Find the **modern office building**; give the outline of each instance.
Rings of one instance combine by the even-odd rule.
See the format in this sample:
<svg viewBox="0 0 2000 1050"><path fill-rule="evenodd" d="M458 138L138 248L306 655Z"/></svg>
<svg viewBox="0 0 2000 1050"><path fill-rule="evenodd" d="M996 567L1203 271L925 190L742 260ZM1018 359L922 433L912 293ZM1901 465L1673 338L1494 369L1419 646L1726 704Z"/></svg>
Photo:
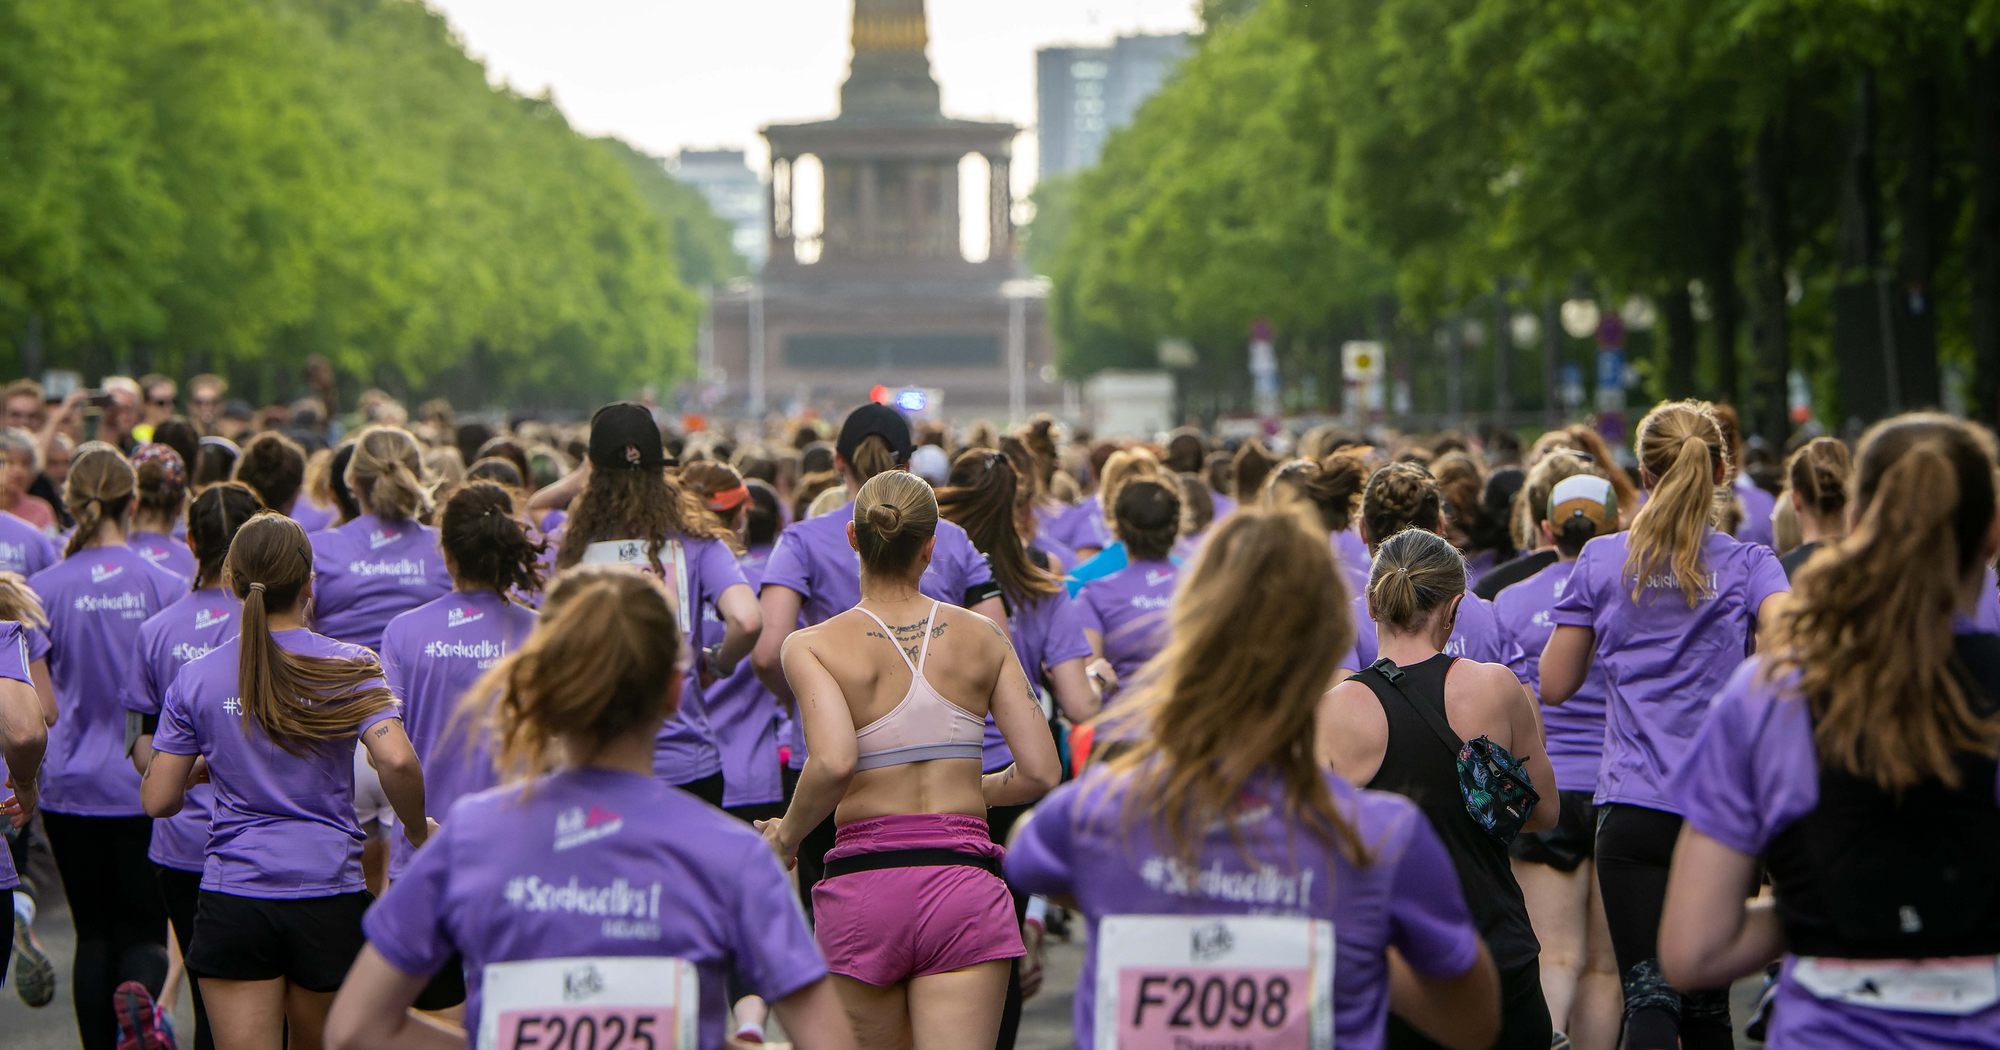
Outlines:
<svg viewBox="0 0 2000 1050"><path fill-rule="evenodd" d="M684 149L678 154L673 173L682 181L693 185L703 196L717 215L731 224L733 247L754 269L763 265L767 252L765 193L760 177L747 165L745 151L728 149L698 150Z"/></svg>
<svg viewBox="0 0 2000 1050"><path fill-rule="evenodd" d="M1130 123L1141 105L1161 88L1195 44L1188 34L1120 36L1109 47L1048 47L1037 51L1039 175L1043 177L1068 173L1097 163L1109 133Z"/></svg>

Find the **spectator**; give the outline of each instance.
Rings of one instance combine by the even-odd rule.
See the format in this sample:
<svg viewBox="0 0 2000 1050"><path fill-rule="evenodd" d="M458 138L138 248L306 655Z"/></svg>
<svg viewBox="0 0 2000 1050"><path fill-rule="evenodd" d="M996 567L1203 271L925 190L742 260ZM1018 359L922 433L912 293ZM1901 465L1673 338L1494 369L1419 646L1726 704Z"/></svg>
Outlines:
<svg viewBox="0 0 2000 1050"><path fill-rule="evenodd" d="M0 432L0 478L0 511L9 512L51 535L58 533L57 517L51 504L47 500L29 493L28 488L40 471L36 442L27 432L10 428Z"/></svg>
<svg viewBox="0 0 2000 1050"><path fill-rule="evenodd" d="M143 396L142 413L142 425L149 428L155 428L174 414L178 388L174 380L164 375L153 373L142 377L138 382Z"/></svg>
<svg viewBox="0 0 2000 1050"><path fill-rule="evenodd" d="M140 423L141 390L138 383L127 376L110 376L103 379L103 388L110 400L102 409L97 437L128 455L141 442L133 431Z"/></svg>
<svg viewBox="0 0 2000 1050"><path fill-rule="evenodd" d="M32 379L22 378L8 384L5 390L5 426L38 434L46 422L43 386Z"/></svg>
<svg viewBox="0 0 2000 1050"><path fill-rule="evenodd" d="M247 402L233 399L226 403L217 424L215 433L234 442L239 442L247 437L255 414Z"/></svg>
<svg viewBox="0 0 2000 1050"><path fill-rule="evenodd" d="M228 387L227 381L218 375L202 374L189 379L188 390L188 412L203 433L213 433L220 417Z"/></svg>

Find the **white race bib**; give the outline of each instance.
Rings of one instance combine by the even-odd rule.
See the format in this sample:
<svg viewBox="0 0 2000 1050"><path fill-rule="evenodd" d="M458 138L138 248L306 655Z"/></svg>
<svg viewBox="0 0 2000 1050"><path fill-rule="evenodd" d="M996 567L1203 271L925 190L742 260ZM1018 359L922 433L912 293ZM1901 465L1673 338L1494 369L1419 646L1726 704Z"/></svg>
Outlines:
<svg viewBox="0 0 2000 1050"><path fill-rule="evenodd" d="M491 963L483 971L477 1050L697 1050L699 1013L698 971L693 963L672 957L578 958Z"/></svg>
<svg viewBox="0 0 2000 1050"><path fill-rule="evenodd" d="M2000 957L1982 956L1912 960L1858 960L1797 956L1790 969L1791 978L1819 999L1888 1010L1960 1016L1975 1014L2000 1002Z"/></svg>
<svg viewBox="0 0 2000 1050"><path fill-rule="evenodd" d="M676 610L680 628L684 638L693 630L690 613L688 573L682 545L679 540L669 540L661 545L658 555L664 581L676 601ZM649 574L653 573L652 563L647 554L650 541L638 540L597 541L586 546L580 564L625 564L634 566Z"/></svg>
<svg viewBox="0 0 2000 1050"><path fill-rule="evenodd" d="M1098 929L1095 1035L1099 1050L1180 1050L1188 1046L1218 1045L1260 1050L1333 1050L1334 927L1330 921L1291 917L1253 916L1127 916L1104 917Z"/></svg>

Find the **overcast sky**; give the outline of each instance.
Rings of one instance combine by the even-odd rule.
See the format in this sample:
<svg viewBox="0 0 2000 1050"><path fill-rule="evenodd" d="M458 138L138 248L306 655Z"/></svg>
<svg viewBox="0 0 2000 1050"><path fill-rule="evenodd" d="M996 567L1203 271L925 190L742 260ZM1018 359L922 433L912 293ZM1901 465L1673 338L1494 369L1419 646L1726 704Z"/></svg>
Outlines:
<svg viewBox="0 0 2000 1050"><path fill-rule="evenodd" d="M671 155L683 147L745 147L760 171L765 153L757 128L768 123L833 116L848 63L851 0L425 0L448 18L472 54L486 62L491 76L532 95L548 87L574 126L592 134L617 134L652 154ZM1035 115L1034 50L1053 43L1106 43L1117 33L1193 31L1197 27L1191 0L929 0L930 55L948 115L1006 119L1031 128ZM1032 140L1018 143L1016 172L1032 170Z"/></svg>

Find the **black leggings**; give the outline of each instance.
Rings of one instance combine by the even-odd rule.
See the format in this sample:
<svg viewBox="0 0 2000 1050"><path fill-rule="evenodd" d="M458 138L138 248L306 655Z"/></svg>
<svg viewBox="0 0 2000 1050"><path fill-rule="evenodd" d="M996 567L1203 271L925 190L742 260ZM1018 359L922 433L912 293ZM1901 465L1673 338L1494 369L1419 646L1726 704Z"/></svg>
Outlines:
<svg viewBox="0 0 2000 1050"><path fill-rule="evenodd" d="M798 848L796 869L798 894L810 924L814 918L812 889L823 876L825 855L835 844L836 826L832 815L810 831ZM794 796L802 771L787 768L783 771L782 780L787 806Z"/></svg>
<svg viewBox="0 0 2000 1050"><path fill-rule="evenodd" d="M171 922L175 938L183 960L187 957L193 940L195 915L200 891L201 873L155 865L155 872ZM186 978L190 991L195 1021L194 1050L213 1050L213 1040L200 989L200 982L190 974Z"/></svg>
<svg viewBox="0 0 2000 1050"><path fill-rule="evenodd" d="M138 981L155 997L159 996L169 966L165 943L170 918L148 854L153 820L146 817L88 817L44 811L44 824L71 912L76 941L71 987L82 1050L117 1050L117 1025L113 1004L115 989L125 981Z"/></svg>
<svg viewBox="0 0 2000 1050"><path fill-rule="evenodd" d="M1673 1050L1677 1043L1686 1050L1729 1050L1733 1045L1727 988L1684 993L1666 983L1659 967L1657 941L1672 855L1683 821L1677 814L1626 804L1611 804L1601 808L1596 845L1597 874L1624 991L1624 1050Z"/></svg>
<svg viewBox="0 0 2000 1050"><path fill-rule="evenodd" d="M1024 957L1012 961L1007 989L1003 1005L1002 1022L996 1043L996 1050L1014 1050L1024 1002L1021 980L1021 968ZM989 808L988 815L990 836L995 843L1004 845L1011 830L1023 815L1033 806L1029 804ZM1010 887L1017 928L1023 923L1029 896Z"/></svg>

